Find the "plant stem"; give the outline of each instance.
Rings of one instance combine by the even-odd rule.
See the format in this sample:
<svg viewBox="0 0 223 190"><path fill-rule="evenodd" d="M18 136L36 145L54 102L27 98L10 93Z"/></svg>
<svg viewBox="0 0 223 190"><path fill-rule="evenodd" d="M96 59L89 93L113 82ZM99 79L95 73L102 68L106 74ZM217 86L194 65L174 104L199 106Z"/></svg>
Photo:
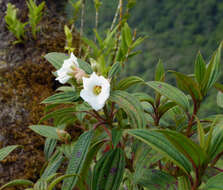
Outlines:
<svg viewBox="0 0 223 190"><path fill-rule="evenodd" d="M82 0L82 4L81 13L81 23L80 36L83 36L84 28L84 24L85 10L85 0Z"/></svg>
<svg viewBox="0 0 223 190"><path fill-rule="evenodd" d="M188 118L189 120L187 129L186 134L187 137L190 137L191 135L192 125L193 127L195 117L197 113L200 106L200 104L198 103L194 103L194 107L192 116L191 117L188 113Z"/></svg>
<svg viewBox="0 0 223 190"><path fill-rule="evenodd" d="M79 43L80 41L79 48L79 57L81 54L81 38L83 35L84 29L84 25L85 11L85 0L82 0L81 16L81 25L80 32L80 36Z"/></svg>
<svg viewBox="0 0 223 190"><path fill-rule="evenodd" d="M223 151L221 152L216 156L211 165L212 168L217 162L220 158L222 155L223 157Z"/></svg>
<svg viewBox="0 0 223 190"><path fill-rule="evenodd" d="M122 25L122 15L123 7L122 9L123 4L123 0L119 0L119 16L120 14L119 21L119 32L117 32L116 43L113 57L112 62L113 60L113 64L115 64L116 58L118 51L119 44L120 40ZM123 64L122 66L124 66Z"/></svg>
<svg viewBox="0 0 223 190"><path fill-rule="evenodd" d="M117 20L119 14L120 6L120 2L117 7L115 15L113 19L112 24L110 28L110 31L112 31Z"/></svg>
<svg viewBox="0 0 223 190"><path fill-rule="evenodd" d="M95 29L97 32L98 29L98 25L99 15L99 11L96 7L95 18ZM96 43L96 39L97 39L95 34L95 39L94 39Z"/></svg>

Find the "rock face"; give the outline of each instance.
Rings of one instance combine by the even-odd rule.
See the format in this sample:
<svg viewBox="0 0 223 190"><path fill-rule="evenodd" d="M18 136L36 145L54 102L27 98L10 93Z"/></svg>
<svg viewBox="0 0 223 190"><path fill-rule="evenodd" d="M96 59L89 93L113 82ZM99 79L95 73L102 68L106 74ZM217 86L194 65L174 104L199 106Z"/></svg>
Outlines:
<svg viewBox="0 0 223 190"><path fill-rule="evenodd" d="M44 139L30 130L29 130L28 126L32 124L36 124L43 115L44 109L44 105L39 104L41 101L52 94L54 90L58 85L55 81L54 77L51 73L53 69L43 58L44 54L55 51L60 52L64 52L65 38L63 30L64 22L64 18L57 9L56 1L47 1L47 8L45 10L45 14L41 24L41 30L38 35L37 40L33 40L31 36L31 31L27 32L27 39L24 44L18 44L14 46L10 43L14 40L14 37L7 29L4 19L7 3L10 2L16 5L16 7L22 9L18 17L23 21L27 20L27 7L24 0L0 0L0 147L15 144L23 145L23 148L17 149L4 160L0 164L0 185L1 185L13 179L20 178L28 179L35 181L38 177L40 169L43 165L44 159L42 150L43 148Z"/></svg>

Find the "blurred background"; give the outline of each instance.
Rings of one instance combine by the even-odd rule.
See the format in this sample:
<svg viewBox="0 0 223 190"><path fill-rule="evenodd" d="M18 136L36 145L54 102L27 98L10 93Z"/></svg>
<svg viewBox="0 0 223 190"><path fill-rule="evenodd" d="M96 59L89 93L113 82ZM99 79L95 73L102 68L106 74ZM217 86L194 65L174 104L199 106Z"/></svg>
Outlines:
<svg viewBox="0 0 223 190"><path fill-rule="evenodd" d="M208 64L212 54L217 48L219 44L223 39L223 1L219 0L164 0L137 0L135 7L130 11L129 24L132 29L136 28L139 36L149 36L140 47L141 53L129 61L125 75L138 75L145 80L153 80L155 67L160 58L165 67L166 71L173 70L187 74L193 73L194 67L194 61L199 50ZM102 34L104 30L109 27L118 3L118 0L103 0L99 15L99 29ZM208 114L220 113L223 109L216 107L216 92L214 89L207 98L202 106L200 115L204 116ZM94 28L94 8L93 1L87 1L86 7L87 11L86 20L85 31L88 36L92 36L92 28ZM167 75L167 81L175 84L174 76L169 73ZM69 19L69 10L67 7L66 11ZM145 90L149 93L149 88ZM135 90L140 90L140 86L139 89L132 89Z"/></svg>
<svg viewBox="0 0 223 190"><path fill-rule="evenodd" d="M40 23L41 29L36 40L32 40L29 30L26 34L26 39L25 43L13 45L15 38L8 30L4 19L5 13L9 2L15 5L18 9L18 18L23 22L27 21L28 9L24 0L0 0L0 145L3 146L10 144L19 144L24 145L24 150L17 150L16 154L10 156L2 163L0 163L0 185L15 178L20 178L33 179L38 178L39 172L36 168L41 168L44 161L42 149L43 149L43 139L29 130L27 126L37 123L44 112L44 105L39 104L41 101L52 94L59 85L52 74L52 67L44 60L43 55L50 52L64 52L65 42L64 25L69 23L73 16L75 9L70 5L77 0L45 0L46 4L42 21ZM198 51L200 51L207 63L223 38L223 0L137 0L135 7L131 9L129 16L129 26L133 29L137 29L137 36L149 36L138 48L142 53L129 60L126 66L126 71L122 73L122 76L138 75L147 81L153 80L155 67L160 58L165 66L166 71L171 70L175 70L187 74L193 73L194 63ZM101 0L102 4L99 10L98 30L101 35L105 35L105 31L109 29L118 5L118 0ZM94 0L85 0L85 12L84 19L83 34L89 38L94 39L93 34L93 29L95 26L95 11ZM205 102L201 107L200 115L204 116L208 114L222 113L223 110L216 105L216 92L214 89L206 98ZM75 29L73 33L74 42L74 47L78 48L80 44L81 10L74 24ZM171 73L167 73L167 81L175 85L175 80ZM142 91L150 93L150 89L143 89L140 86L136 89L130 89L133 91ZM36 0L37 5L44 1Z"/></svg>

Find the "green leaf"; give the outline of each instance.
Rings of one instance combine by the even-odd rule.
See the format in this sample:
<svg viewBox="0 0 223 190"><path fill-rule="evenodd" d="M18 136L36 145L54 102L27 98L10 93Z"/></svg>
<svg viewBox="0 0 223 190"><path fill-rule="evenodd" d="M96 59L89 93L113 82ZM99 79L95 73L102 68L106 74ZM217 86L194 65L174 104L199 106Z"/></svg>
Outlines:
<svg viewBox="0 0 223 190"><path fill-rule="evenodd" d="M117 63L113 64L110 70L109 69L108 78L112 79L110 78L112 78L118 73L119 73L121 69L121 65L118 61Z"/></svg>
<svg viewBox="0 0 223 190"><path fill-rule="evenodd" d="M173 146L165 136L158 132L153 130L141 129L129 129L131 130L126 130L127 133L142 141L150 146L165 156L172 161L183 170L187 173L190 173L191 169L191 164L188 159L175 148L175 146Z"/></svg>
<svg viewBox="0 0 223 190"><path fill-rule="evenodd" d="M207 156L203 150L196 144L190 139L184 135L178 132L171 130L159 130L157 131L165 135L168 139L178 150L179 151L192 162L194 162L194 163L197 167L200 166L206 161L207 157Z"/></svg>
<svg viewBox="0 0 223 190"><path fill-rule="evenodd" d="M81 177L79 175L75 174L66 174L61 176L60 176L51 182L48 187L47 190L53 190L57 184L61 182L62 180L73 177Z"/></svg>
<svg viewBox="0 0 223 190"><path fill-rule="evenodd" d="M92 130L84 133L80 136L74 146L72 151L71 158L69 161L68 166L66 172L66 174L75 174L79 175L80 174L84 163L88 152L89 147L91 143L91 140L93 136L93 132ZM78 179L77 176L76 176L66 179L63 181L62 190L72 190L75 186L77 182Z"/></svg>
<svg viewBox="0 0 223 190"><path fill-rule="evenodd" d="M140 37L136 39L133 43L131 47L132 49L139 45L147 38L149 37Z"/></svg>
<svg viewBox="0 0 223 190"><path fill-rule="evenodd" d="M149 95L145 93L141 92L138 92L131 94L136 97L140 102L148 102L152 105L154 105L154 99Z"/></svg>
<svg viewBox="0 0 223 190"><path fill-rule="evenodd" d="M216 89L222 92L223 94L223 85L219 83L215 83L215 85L214 85Z"/></svg>
<svg viewBox="0 0 223 190"><path fill-rule="evenodd" d="M122 136L122 130L114 128L112 130L112 141L113 147L116 147L120 141Z"/></svg>
<svg viewBox="0 0 223 190"><path fill-rule="evenodd" d="M71 103L75 101L79 98L79 93L71 91L66 91L68 92L63 92L55 94L47 98L40 103L50 104L63 103Z"/></svg>
<svg viewBox="0 0 223 190"><path fill-rule="evenodd" d="M141 176L138 176L138 179L135 179L135 183L143 186L144 187L148 188L150 190L167 190L171 187L169 186L174 186L172 185L175 181L175 178L172 176L162 171L157 170L153 169L142 169L141 172Z"/></svg>
<svg viewBox="0 0 223 190"><path fill-rule="evenodd" d="M44 56L44 58L50 62L57 70L61 68L64 62L64 60L69 59L69 56L63 53L51 52L53 53L49 53Z"/></svg>
<svg viewBox="0 0 223 190"><path fill-rule="evenodd" d="M207 182L204 188L204 190L223 190L223 173L221 173L215 176L210 178Z"/></svg>
<svg viewBox="0 0 223 190"><path fill-rule="evenodd" d="M198 83L196 82L190 77L181 73L173 71L171 71L176 77L178 86L180 89L190 94L194 102L202 100L202 96Z"/></svg>
<svg viewBox="0 0 223 190"><path fill-rule="evenodd" d="M7 157L12 151L18 147L18 145L10 145L12 146L8 146L0 149L0 161L4 159L6 158L4 157Z"/></svg>
<svg viewBox="0 0 223 190"><path fill-rule="evenodd" d="M200 52L197 54L197 55L195 63L195 66L194 71L196 79L199 84L201 84L201 83L203 80L205 75L206 69L206 65L204 60Z"/></svg>
<svg viewBox="0 0 223 190"><path fill-rule="evenodd" d="M163 104L158 108L158 112L160 117L164 115L167 111L176 106L176 103L171 101L170 102L166 102L168 103Z"/></svg>
<svg viewBox="0 0 223 190"><path fill-rule="evenodd" d="M6 188L16 186L21 186L19 185L24 186L33 186L34 185L32 181L23 179L15 179L17 180L13 180L9 182L2 186L1 186L0 190L2 190Z"/></svg>
<svg viewBox="0 0 223 190"><path fill-rule="evenodd" d="M59 147L57 148L67 157L65 158L71 159L73 148L75 145L76 141L73 141L68 144L63 144Z"/></svg>
<svg viewBox="0 0 223 190"><path fill-rule="evenodd" d="M56 177L61 173L53 173L53 174L49 176L45 179L44 180L48 183L49 183Z"/></svg>
<svg viewBox="0 0 223 190"><path fill-rule="evenodd" d="M125 41L128 47L130 47L130 46L132 43L132 37L131 30L127 23L125 23L123 27L123 34L125 35L123 35L125 39Z"/></svg>
<svg viewBox="0 0 223 190"><path fill-rule="evenodd" d="M213 55L211 60L207 67L204 78L201 85L201 89L204 95L206 95L208 90L213 86L219 77L221 72L220 65L221 52L222 46L223 43L221 43L218 49Z"/></svg>
<svg viewBox="0 0 223 190"><path fill-rule="evenodd" d="M201 123L200 122L199 118L196 117L197 124L197 128L198 138L201 148L204 149L205 147L205 135L203 127Z"/></svg>
<svg viewBox="0 0 223 190"><path fill-rule="evenodd" d="M118 84L116 88L118 90L124 90L132 86L132 85L139 84L145 81L141 78L136 76L131 76L129 77L128 77L124 79L121 80Z"/></svg>
<svg viewBox="0 0 223 190"><path fill-rule="evenodd" d="M132 125L132 127L143 128L146 126L146 120L145 118L143 109L139 101L135 97L128 93L124 91L122 91L116 90L118 91L113 91L110 95L110 101L112 101L119 105L119 107L123 109L129 117Z"/></svg>
<svg viewBox="0 0 223 190"><path fill-rule="evenodd" d="M66 131L59 129L58 128L44 125L33 125L29 127L29 128L37 133L42 136L49 138L65 141L70 139L71 138L69 134L69 133L66 132Z"/></svg>
<svg viewBox="0 0 223 190"><path fill-rule="evenodd" d="M179 177L178 178L178 190L191 190L191 187L190 182L187 176L181 176Z"/></svg>
<svg viewBox="0 0 223 190"><path fill-rule="evenodd" d="M155 81L164 81L165 76L165 72L164 67L161 60L160 59L156 67L155 76Z"/></svg>
<svg viewBox="0 0 223 190"><path fill-rule="evenodd" d="M117 149L111 150L103 155L96 164L93 171L92 188L92 190L102 190L100 189L107 190L118 190L121 183L124 172L125 166L125 160L124 151L119 148L115 148Z"/></svg>
<svg viewBox="0 0 223 190"><path fill-rule="evenodd" d="M48 177L57 172L57 171L62 163L64 159L64 158L63 154L59 151L57 150L50 159L48 164L43 173L41 176L42 179L44 179Z"/></svg>
<svg viewBox="0 0 223 190"><path fill-rule="evenodd" d="M91 165L94 160L94 159L97 155L98 152L102 146L105 142L106 141L105 136L103 139L103 137L99 139L95 142L92 142L91 147L90 145L89 150L85 160L85 162L82 169L80 176L87 176L87 175L89 171L90 168L91 170ZM79 182L78 184L80 184Z"/></svg>
<svg viewBox="0 0 223 190"><path fill-rule="evenodd" d="M54 151L55 148L57 144L57 140L55 139L47 138L45 141L44 150L44 154L47 161L48 161Z"/></svg>
<svg viewBox="0 0 223 190"><path fill-rule="evenodd" d="M222 152L223 148L223 124L222 122L216 125L214 124L212 124L212 126L209 132L211 137L210 138L210 143L207 150L207 153L211 161L212 160L221 152Z"/></svg>
<svg viewBox="0 0 223 190"><path fill-rule="evenodd" d="M75 88L72 86L62 86L58 88L57 87L56 91L61 91L65 92L70 91L74 91L75 93Z"/></svg>
<svg viewBox="0 0 223 190"><path fill-rule="evenodd" d="M173 86L163 82L153 81L152 81L144 83L146 84L152 88L165 97L166 97L174 102L184 109L185 111L189 110L190 104L189 106L189 101L186 95L181 91L175 87L173 87Z"/></svg>
<svg viewBox="0 0 223 190"><path fill-rule="evenodd" d="M87 74L92 74L93 72L93 71L90 64L80 59L77 59L77 61L79 65L80 68L84 70Z"/></svg>
<svg viewBox="0 0 223 190"><path fill-rule="evenodd" d="M47 189L47 185L48 185L46 180L44 179L39 179L34 185L33 189L36 190L43 190Z"/></svg>
<svg viewBox="0 0 223 190"><path fill-rule="evenodd" d="M217 104L219 107L223 108L223 94L220 90L217 95Z"/></svg>
<svg viewBox="0 0 223 190"><path fill-rule="evenodd" d="M74 107L63 108L49 113L42 117L39 122L40 123L44 121L52 118L56 120L57 121L65 119L63 118L72 117L74 120L75 118L74 116L76 112L76 106Z"/></svg>

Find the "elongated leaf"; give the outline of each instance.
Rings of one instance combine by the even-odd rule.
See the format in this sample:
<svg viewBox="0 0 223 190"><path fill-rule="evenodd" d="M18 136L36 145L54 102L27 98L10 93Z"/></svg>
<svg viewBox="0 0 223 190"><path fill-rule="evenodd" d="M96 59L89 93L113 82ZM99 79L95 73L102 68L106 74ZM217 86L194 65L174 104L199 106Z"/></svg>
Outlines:
<svg viewBox="0 0 223 190"><path fill-rule="evenodd" d="M45 59L47 60L57 69L61 68L63 64L64 60L69 59L69 56L63 53L51 52L53 53L49 53L44 56Z"/></svg>
<svg viewBox="0 0 223 190"><path fill-rule="evenodd" d="M122 135L122 130L113 128L112 131L112 143L114 147L116 147L121 139Z"/></svg>
<svg viewBox="0 0 223 190"><path fill-rule="evenodd" d="M124 153L120 148L115 148L117 149L111 150L101 157L99 161L96 164L94 168L93 174L92 185L92 190L102 190L100 189L107 190L118 190L124 173L125 164L125 160Z"/></svg>
<svg viewBox="0 0 223 190"><path fill-rule="evenodd" d="M63 92L55 94L47 98L40 103L50 104L63 103L71 103L78 99L79 97L79 93L71 91L66 91L68 92Z"/></svg>
<svg viewBox="0 0 223 190"><path fill-rule="evenodd" d="M223 173L221 173L209 179L206 184L204 188L204 190L223 190Z"/></svg>
<svg viewBox="0 0 223 190"><path fill-rule="evenodd" d="M73 148L72 155L67 167L66 174L75 174L79 175L81 172L81 170L85 161L91 141L93 135L93 131L92 130L82 134L78 139ZM78 178L76 176L69 178L65 179L63 183L62 190L72 190L75 186L77 182Z"/></svg>
<svg viewBox="0 0 223 190"><path fill-rule="evenodd" d="M158 190L156 189L163 190L167 190L171 187L169 186L173 186L174 181L175 183L175 178L168 174L164 172L158 170L152 169L142 169L141 172L141 176L138 176L138 179L136 179L135 183L144 186L142 187L146 187L151 190Z"/></svg>
<svg viewBox="0 0 223 190"><path fill-rule="evenodd" d="M223 85L219 83L215 83L215 85L214 85L216 89L217 89L223 93Z"/></svg>
<svg viewBox="0 0 223 190"><path fill-rule="evenodd" d="M80 177L81 176L87 176L89 169L94 159L97 155L98 152L104 143L105 139L100 139L94 143L92 143L92 144L89 148L89 150L85 160L85 162L82 169ZM78 184L80 184L79 182Z"/></svg>
<svg viewBox="0 0 223 190"><path fill-rule="evenodd" d="M197 125L198 139L201 147L204 148L205 148L205 135L203 127L201 123L200 122L199 118L196 117Z"/></svg>
<svg viewBox="0 0 223 190"><path fill-rule="evenodd" d="M47 161L48 161L52 154L57 144L57 140L55 139L47 138L45 141L44 150L44 154Z"/></svg>
<svg viewBox="0 0 223 190"><path fill-rule="evenodd" d="M3 189L15 186L33 186L33 182L29 180L21 179L15 179L17 180L13 180L9 182L2 186L1 186L0 190L4 190Z"/></svg>
<svg viewBox="0 0 223 190"><path fill-rule="evenodd" d="M180 106L185 110L189 110L189 101L187 97L183 92L176 88L171 85L167 84L167 83L155 81L150 81L152 82L146 82L146 84L152 88L165 97L166 97L174 102Z"/></svg>
<svg viewBox="0 0 223 190"><path fill-rule="evenodd" d="M59 147L58 148L66 157L67 158L70 160L72 155L73 147L75 146L76 142L77 141L72 141L71 143L67 144L63 144Z"/></svg>
<svg viewBox="0 0 223 190"><path fill-rule="evenodd" d="M161 60L160 59L156 67L155 76L155 81L164 81L165 76L165 72L164 67Z"/></svg>
<svg viewBox="0 0 223 190"><path fill-rule="evenodd" d="M132 86L133 85L138 84L144 82L144 80L139 77L135 76L130 76L132 77L128 77L126 78L121 80L118 84L116 88L118 90L124 90Z"/></svg>
<svg viewBox="0 0 223 190"><path fill-rule="evenodd" d="M86 62L80 59L77 59L78 63L80 68L84 70L87 74L91 74L93 71L89 63Z"/></svg>
<svg viewBox="0 0 223 190"><path fill-rule="evenodd" d="M174 102L168 102L164 104L159 107L158 110L160 117L163 115L169 110L175 106L176 106L176 103Z"/></svg>
<svg viewBox="0 0 223 190"><path fill-rule="evenodd" d="M38 122L40 123L46 120L53 118L57 120L61 120L65 117L71 116L70 117L74 118L75 110L76 112L76 107L67 107L69 108L65 108L59 109L55 111L49 113L42 117L40 121Z"/></svg>
<svg viewBox="0 0 223 190"><path fill-rule="evenodd" d="M217 105L222 108L223 108L223 93L222 92L218 92L217 97Z"/></svg>
<svg viewBox="0 0 223 190"><path fill-rule="evenodd" d="M10 145L12 146L8 146L0 149L0 162L2 160L9 155L12 151L18 147L18 145Z"/></svg>
<svg viewBox="0 0 223 190"><path fill-rule="evenodd" d="M56 173L64 159L64 157L62 153L58 151L56 151L52 157L50 159L48 165L45 169L42 175L41 176L42 179L44 179L50 176L55 173Z"/></svg>
<svg viewBox="0 0 223 190"><path fill-rule="evenodd" d="M77 177L81 177L76 174L66 174L64 175L63 175L57 178L51 182L47 189L48 190L53 190L57 184L61 182L63 180L67 178L73 177L73 176Z"/></svg>
<svg viewBox="0 0 223 190"><path fill-rule="evenodd" d="M136 97L139 101L143 101L148 102L152 105L154 104L154 99L149 95L145 93L141 92L139 92L131 94Z"/></svg>
<svg viewBox="0 0 223 190"><path fill-rule="evenodd" d="M196 144L190 139L188 138L184 135L178 132L171 130L159 130L157 131L163 134L164 134L177 149L188 158L188 160L192 161L197 165L195 166L200 166L206 161L207 157L207 156L203 150Z"/></svg>
<svg viewBox="0 0 223 190"><path fill-rule="evenodd" d="M209 146L207 151L208 153L209 158L210 156L210 160L213 160L223 149L223 123L221 123L217 125L212 127L213 130L208 133L212 133L211 134L210 146Z"/></svg>
<svg viewBox="0 0 223 190"><path fill-rule="evenodd" d="M62 86L58 88L57 87L56 91L60 91L64 92L71 91L75 92L75 88L70 86Z"/></svg>
<svg viewBox="0 0 223 190"><path fill-rule="evenodd" d="M190 173L191 169L191 164L188 159L173 146L165 136L158 132L153 130L139 129L129 129L131 130L126 130L127 133L133 136L147 144L165 156L172 161L177 165L183 170L188 173Z"/></svg>
<svg viewBox="0 0 223 190"><path fill-rule="evenodd" d="M204 60L200 52L199 52L196 58L194 72L195 72L195 76L198 83L199 83L200 85L203 80L205 75L206 69L206 65Z"/></svg>
<svg viewBox="0 0 223 190"><path fill-rule="evenodd" d="M110 70L109 69L108 78L113 78L116 74L120 72L121 68L121 64L118 62L114 64L113 64Z"/></svg>
<svg viewBox="0 0 223 190"><path fill-rule="evenodd" d="M191 190L191 187L190 182L187 176L181 176L179 177L178 178L178 190Z"/></svg>
<svg viewBox="0 0 223 190"><path fill-rule="evenodd" d="M120 108L122 108L126 113L129 117L132 124L132 127L144 128L146 124L146 120L145 118L143 109L140 103L135 97L128 93L124 91L122 91L116 90L118 91L113 91L110 96L110 100L118 104Z"/></svg>
<svg viewBox="0 0 223 190"><path fill-rule="evenodd" d="M130 47L130 46L132 43L132 37L131 30L127 23L125 23L123 29L123 36L128 47Z"/></svg>
<svg viewBox="0 0 223 190"><path fill-rule="evenodd" d="M147 38L149 37L147 36L145 37L140 37L135 40L131 47L134 48L139 45Z"/></svg>
<svg viewBox="0 0 223 190"><path fill-rule="evenodd" d="M48 183L49 183L56 177L61 174L59 173L55 173L49 176L44 180Z"/></svg>
<svg viewBox="0 0 223 190"><path fill-rule="evenodd" d="M189 93L194 101L198 100L202 100L202 94L201 94L199 86L197 82L196 82L190 77L184 74L178 72L172 71L171 71L176 77L179 88L188 93Z"/></svg>
<svg viewBox="0 0 223 190"><path fill-rule="evenodd" d="M213 86L219 77L221 72L220 67L220 62L222 46L223 43L221 43L218 49L213 55L209 64L206 70L204 78L201 85L203 94L206 95L207 91Z"/></svg>
<svg viewBox="0 0 223 190"><path fill-rule="evenodd" d="M31 129L42 136L49 138L60 140L69 140L70 138L70 136L66 131L59 129L58 128L44 125L33 125L29 127Z"/></svg>

